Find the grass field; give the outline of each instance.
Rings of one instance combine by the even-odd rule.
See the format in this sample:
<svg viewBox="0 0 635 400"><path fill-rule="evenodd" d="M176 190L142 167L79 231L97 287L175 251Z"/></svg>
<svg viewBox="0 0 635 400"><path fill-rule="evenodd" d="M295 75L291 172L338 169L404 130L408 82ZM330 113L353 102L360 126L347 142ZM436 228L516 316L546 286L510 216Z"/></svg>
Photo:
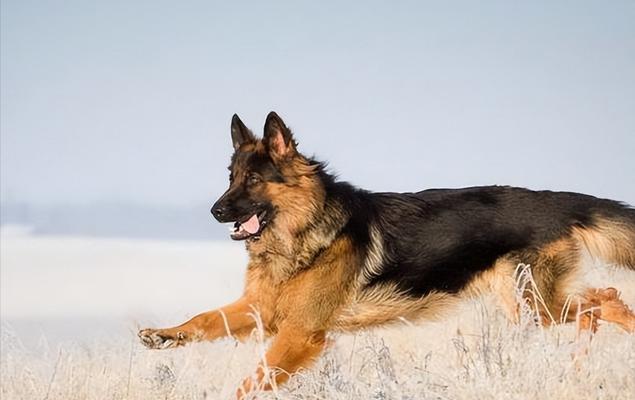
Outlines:
<svg viewBox="0 0 635 400"><path fill-rule="evenodd" d="M216 307L237 288L227 286L231 280L239 289L242 259L235 247L223 249L215 244L127 242L92 239L2 238L2 328L0 377L1 399L226 399L232 397L241 379L253 371L266 346L255 333L253 339L244 344L227 339L170 350L152 351L142 347L135 336L136 322L124 322L125 329L113 328L93 337L94 322L101 314L112 320L131 321L131 314L122 306L129 303L143 325L173 323L201 310L203 302ZM613 326L603 326L591 343L589 354L574 361L571 356L585 340L577 341L574 326L540 327L533 324L531 313L525 313L519 325L510 324L485 298L465 303L449 320L415 325L404 322L389 328L359 332L355 335L332 335L328 350L315 366L294 376L287 385L272 393L258 394L260 399L635 399L635 335L625 334ZM49 318L64 321L61 317L79 317L68 324L64 338L50 337L45 323L41 332L43 339L25 341L24 327L11 323L25 317L34 320ZM37 276L45 270L48 282L38 282ZM89 276L102 282L91 290ZM97 254L102 257L95 265L87 265ZM224 267L212 265L218 259L224 259ZM176 285L182 293L170 291L169 285ZM74 297L82 304L72 307ZM193 290L182 288L189 281ZM178 303L170 296L179 296Z"/></svg>

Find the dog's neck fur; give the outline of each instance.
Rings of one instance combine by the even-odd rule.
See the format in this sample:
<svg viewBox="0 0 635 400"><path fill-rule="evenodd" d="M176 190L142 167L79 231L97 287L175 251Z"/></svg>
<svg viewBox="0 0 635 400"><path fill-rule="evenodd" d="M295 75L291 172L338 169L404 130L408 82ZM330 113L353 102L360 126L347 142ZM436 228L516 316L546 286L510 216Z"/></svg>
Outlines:
<svg viewBox="0 0 635 400"><path fill-rule="evenodd" d="M311 204L301 203L283 204L290 209L284 210L279 206L276 218L257 241L248 241L246 245L250 259L250 265L266 268L276 281L285 281L299 271L310 267L318 255L332 244L348 221L350 216L340 200L333 197L327 199L325 185L337 184L333 176L324 171L320 164L311 175L299 177L299 181L295 183L298 190L311 190L314 194ZM292 221L287 220L287 215L298 215L302 215L300 224L297 218ZM291 186L288 190L292 192Z"/></svg>

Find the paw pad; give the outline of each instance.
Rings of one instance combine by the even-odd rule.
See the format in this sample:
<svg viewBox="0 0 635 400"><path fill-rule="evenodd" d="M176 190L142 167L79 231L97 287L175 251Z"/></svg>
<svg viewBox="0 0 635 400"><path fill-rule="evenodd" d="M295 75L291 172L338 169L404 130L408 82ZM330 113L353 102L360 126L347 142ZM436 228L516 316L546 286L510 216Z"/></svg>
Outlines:
<svg viewBox="0 0 635 400"><path fill-rule="evenodd" d="M186 335L182 332L177 332L176 338L171 334L166 333L160 330L146 329L139 331L138 336L140 339L142 344L148 348L153 349L165 349L175 347L183 343Z"/></svg>

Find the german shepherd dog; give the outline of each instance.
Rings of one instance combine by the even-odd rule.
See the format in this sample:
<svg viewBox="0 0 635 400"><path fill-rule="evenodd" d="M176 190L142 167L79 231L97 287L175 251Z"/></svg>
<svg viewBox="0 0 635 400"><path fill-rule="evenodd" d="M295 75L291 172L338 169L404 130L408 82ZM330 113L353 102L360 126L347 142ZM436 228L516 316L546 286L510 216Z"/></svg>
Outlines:
<svg viewBox="0 0 635 400"><path fill-rule="evenodd" d="M613 288L586 286L582 280L582 257L589 255L603 262L635 271L635 209L618 202L575 193L530 190L503 186L474 187L461 189L434 189L413 193L373 193L339 181L325 170L324 164L301 154L289 128L274 111L266 117L263 139L257 139L235 114L230 125L233 148L228 189L210 209L217 221L234 223L231 239L244 241L249 257L243 296L230 305L198 315L181 325L165 329L146 329L138 332L143 344L154 349L170 348L195 341L211 340L231 334L247 338L257 325L251 313L258 311L266 334L274 337L265 358L269 369L261 365L253 377L245 379L237 395L281 383L301 367L307 367L323 351L328 331L351 331L403 319L414 320L437 317L462 298L492 291L512 321L519 317L514 274L519 263L531 264L534 280L541 293L541 315L559 315L567 302L580 305L564 315L564 321L577 321L585 329L595 331L598 319L613 322L630 332L635 332L635 316ZM544 316L543 323L553 321Z"/></svg>

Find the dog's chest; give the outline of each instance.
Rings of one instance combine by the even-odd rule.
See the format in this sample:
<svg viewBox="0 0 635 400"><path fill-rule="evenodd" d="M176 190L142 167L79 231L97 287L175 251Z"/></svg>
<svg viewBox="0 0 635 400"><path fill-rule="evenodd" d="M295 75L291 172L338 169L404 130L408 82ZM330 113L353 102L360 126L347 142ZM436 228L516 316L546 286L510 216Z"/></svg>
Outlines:
<svg viewBox="0 0 635 400"><path fill-rule="evenodd" d="M255 301L254 306L257 310L264 324L270 329L275 330L276 321L280 318L278 307L279 299L289 279L289 271L292 270L293 262L283 258L270 255L266 257L252 257L247 271L246 284L246 290L249 297Z"/></svg>

